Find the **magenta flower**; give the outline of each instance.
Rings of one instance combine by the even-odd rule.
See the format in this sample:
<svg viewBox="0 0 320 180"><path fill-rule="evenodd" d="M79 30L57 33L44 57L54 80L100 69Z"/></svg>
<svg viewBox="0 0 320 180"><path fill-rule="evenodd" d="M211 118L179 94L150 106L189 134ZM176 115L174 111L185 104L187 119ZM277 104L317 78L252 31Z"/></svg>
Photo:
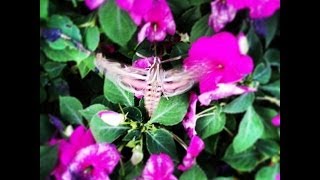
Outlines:
<svg viewBox="0 0 320 180"><path fill-rule="evenodd" d="M146 164L142 173L142 179L145 180L177 180L177 178L173 175L174 167L173 161L171 160L170 156L167 155L163 153L159 153L161 154L152 154L148 160Z"/></svg>
<svg viewBox="0 0 320 180"><path fill-rule="evenodd" d="M133 67L139 68L142 69L149 69L154 62L154 57L148 57L150 58L145 58L139 59L133 62Z"/></svg>
<svg viewBox="0 0 320 180"><path fill-rule="evenodd" d="M194 93L192 91L192 94L190 96L189 105L189 109L187 113L184 118L182 123L184 127L187 132L188 136L191 138L197 134L195 130L197 118L196 113L196 105L198 100L198 96Z"/></svg>
<svg viewBox="0 0 320 180"><path fill-rule="evenodd" d="M95 143L95 141L92 134L90 130L85 130L87 129L83 126L78 126L73 132L69 139L70 140L61 139L63 140L57 141L58 143L58 164L52 173L55 177L57 180L61 180L62 179L62 175L65 171L75 155L76 155L77 151L84 147L86 147L90 145Z"/></svg>
<svg viewBox="0 0 320 180"><path fill-rule="evenodd" d="M277 10L280 8L280 0L245 0L247 1L247 5L246 5L250 10L250 16L252 19L256 19L265 18L272 16L275 12Z"/></svg>
<svg viewBox="0 0 320 180"><path fill-rule="evenodd" d="M105 0L85 0L85 5L91 10L93 10L97 8L105 2Z"/></svg>
<svg viewBox="0 0 320 180"><path fill-rule="evenodd" d="M234 83L242 80L246 75L251 73L253 69L253 62L250 56L244 55L241 53L239 45L238 40L235 36L230 33L226 32L222 32L209 37L202 37L193 43L192 44L189 50L187 59L184 60L184 67L188 70L194 71L192 72L199 77L200 93L208 92L214 90L218 87L217 84L222 83Z"/></svg>
<svg viewBox="0 0 320 180"><path fill-rule="evenodd" d="M143 25L138 35L138 42L142 42L146 38L151 42L164 40L167 34L173 35L175 33L176 27L171 11L168 5L165 0L116 0L119 7L128 12L130 16L137 25L140 25L143 21Z"/></svg>
<svg viewBox="0 0 320 180"><path fill-rule="evenodd" d="M235 17L237 11L234 6L231 5L226 3L226 1L221 1L217 0L213 2L211 2L211 10L212 12L209 18L209 20L208 24L213 28L215 32L218 32L225 27L226 24L232 21Z"/></svg>
<svg viewBox="0 0 320 180"><path fill-rule="evenodd" d="M246 86L239 86L235 83L219 83L215 89L214 90L202 93L198 98L201 104L206 106L209 105L212 100L217 100L221 99L226 98L233 95L239 95L245 93L251 92L255 92L256 90L255 88L251 88Z"/></svg>
<svg viewBox="0 0 320 180"><path fill-rule="evenodd" d="M208 24L213 28L215 32L218 32L225 27L226 24L232 21L235 17L237 11L243 9L249 9L250 13L250 18L255 19L266 18L274 14L274 12L280 8L280 0L217 0L211 3L211 15L210 15Z"/></svg>
<svg viewBox="0 0 320 180"><path fill-rule="evenodd" d="M280 114L276 115L276 116L272 118L272 124L277 127L281 126L280 125Z"/></svg>
<svg viewBox="0 0 320 180"><path fill-rule="evenodd" d="M197 136L193 136L190 143L188 148L187 149L187 153L183 159L183 162L178 167L179 170L184 171L189 170L196 162L196 158L205 147L205 145L202 139Z"/></svg>
<svg viewBox="0 0 320 180"><path fill-rule="evenodd" d="M280 173L278 173L275 178L275 180L280 180Z"/></svg>
<svg viewBox="0 0 320 180"><path fill-rule="evenodd" d="M123 123L125 119L125 116L124 115L113 111L107 110L103 110L98 113L98 115L102 120L102 121L111 126L117 126Z"/></svg>
<svg viewBox="0 0 320 180"><path fill-rule="evenodd" d="M79 179L102 180L108 180L111 173L118 163L120 159L120 154L115 146L116 145L105 143L99 143L101 144L96 144L85 147L78 151L76 155L73 159L65 173L63 174L62 179L66 180L75 179Z"/></svg>

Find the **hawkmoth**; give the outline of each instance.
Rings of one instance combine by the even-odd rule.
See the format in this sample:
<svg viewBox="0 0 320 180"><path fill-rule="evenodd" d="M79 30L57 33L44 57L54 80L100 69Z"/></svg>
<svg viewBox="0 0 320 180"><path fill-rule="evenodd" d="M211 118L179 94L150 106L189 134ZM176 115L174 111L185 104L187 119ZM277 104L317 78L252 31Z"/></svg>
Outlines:
<svg viewBox="0 0 320 180"><path fill-rule="evenodd" d="M157 107L162 95L165 97L170 97L178 95L184 93L192 87L196 81L192 73L189 72L182 69L173 69L165 71L162 67L162 63L168 61L163 61L157 56L152 56L153 62L149 68L143 69L137 68L132 66L128 66L117 62L111 61L103 57L101 53L96 54L96 66L100 72L104 73L106 78L107 78L124 89L137 95L143 95L145 107L150 118Z"/></svg>
<svg viewBox="0 0 320 180"><path fill-rule="evenodd" d="M106 78L107 78L117 85L124 89L137 95L143 95L145 107L150 118L157 107L162 95L167 98L181 94L185 92L191 88L196 81L196 72L191 70L187 71L183 69L173 69L165 71L162 67L162 63L170 61L170 60L161 61L160 57L156 56L152 56L152 63L150 67L143 69L119 63L103 57L101 53L97 53L96 56L95 64L98 70L104 74ZM48 37L54 35L53 39L61 38L72 42L76 48L85 53L89 55L95 53L85 48L82 43L77 41L73 39L67 35L62 33L59 29L53 29L51 30L47 30L44 34ZM175 60L178 58L172 58L171 60Z"/></svg>

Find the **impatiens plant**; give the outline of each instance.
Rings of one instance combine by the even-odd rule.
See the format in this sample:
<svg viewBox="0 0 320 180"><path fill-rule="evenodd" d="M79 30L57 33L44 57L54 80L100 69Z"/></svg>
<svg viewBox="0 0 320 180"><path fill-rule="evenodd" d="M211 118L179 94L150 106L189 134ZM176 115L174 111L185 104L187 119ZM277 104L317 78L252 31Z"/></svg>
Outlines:
<svg viewBox="0 0 320 180"><path fill-rule="evenodd" d="M92 180L122 179L127 180L174 180L241 179L280 180L280 53L279 49L280 31L280 0L88 0L40 0L40 179L75 180L73 179Z"/></svg>

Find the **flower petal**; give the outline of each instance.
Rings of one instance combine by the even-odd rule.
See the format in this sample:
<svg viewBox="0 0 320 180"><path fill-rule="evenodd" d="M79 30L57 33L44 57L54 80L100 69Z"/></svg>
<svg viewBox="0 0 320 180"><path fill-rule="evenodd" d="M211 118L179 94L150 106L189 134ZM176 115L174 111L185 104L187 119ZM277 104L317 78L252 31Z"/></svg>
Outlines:
<svg viewBox="0 0 320 180"><path fill-rule="evenodd" d="M178 167L179 170L184 171L189 170L195 164L196 160L197 157L200 153L205 147L205 145L202 139L197 136L193 136L190 143L188 148L187 149L187 153L185 157L183 158L183 162Z"/></svg>
<svg viewBox="0 0 320 180"><path fill-rule="evenodd" d="M209 105L212 100L217 100L229 97L229 96L242 94L244 93L257 91L256 90L255 88L251 88L244 86L237 86L237 84L235 83L219 83L218 85L217 83L217 88L211 91L210 91L203 93L199 96L199 100L202 105Z"/></svg>
<svg viewBox="0 0 320 180"><path fill-rule="evenodd" d="M184 127L187 132L188 136L191 138L195 135L197 134L195 130L197 118L196 115L196 104L198 100L198 97L193 91L191 95L190 94L189 106L189 110L184 118L182 123Z"/></svg>
<svg viewBox="0 0 320 180"><path fill-rule="evenodd" d="M146 164L142 173L142 176L143 180L175 180L176 178L173 174L174 169L174 165L173 162L169 156L163 153L159 153L161 154L152 154L148 160Z"/></svg>

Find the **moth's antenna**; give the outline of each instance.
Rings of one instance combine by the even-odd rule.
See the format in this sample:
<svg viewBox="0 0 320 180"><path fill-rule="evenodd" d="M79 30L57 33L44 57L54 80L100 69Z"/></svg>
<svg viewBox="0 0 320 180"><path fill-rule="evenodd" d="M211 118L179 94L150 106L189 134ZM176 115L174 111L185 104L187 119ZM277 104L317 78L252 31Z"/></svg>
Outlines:
<svg viewBox="0 0 320 180"><path fill-rule="evenodd" d="M138 52L136 52L136 55L141 58L147 58L147 57L143 55Z"/></svg>
<svg viewBox="0 0 320 180"><path fill-rule="evenodd" d="M164 63L178 60L182 58L182 56L179 56L165 60L161 61L161 64Z"/></svg>

